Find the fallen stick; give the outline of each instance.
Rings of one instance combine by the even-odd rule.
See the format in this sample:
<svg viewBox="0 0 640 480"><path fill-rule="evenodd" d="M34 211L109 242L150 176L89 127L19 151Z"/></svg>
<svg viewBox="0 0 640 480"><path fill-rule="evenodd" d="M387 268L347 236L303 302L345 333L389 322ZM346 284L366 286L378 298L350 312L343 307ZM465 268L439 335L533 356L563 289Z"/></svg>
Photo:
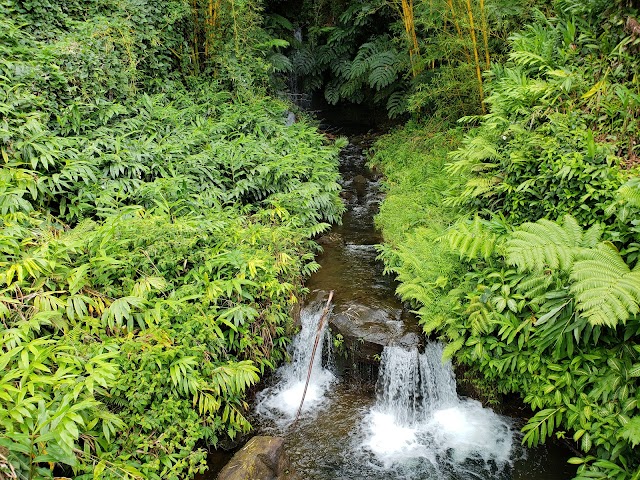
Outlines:
<svg viewBox="0 0 640 480"><path fill-rule="evenodd" d="M323 329L324 323L327 315L329 311L331 302L333 297L334 291L330 291L328 299L319 321L311 357L304 389L301 401L294 421L292 425L292 429L296 425L302 410L303 405L308 387L313 366L316 352Z"/></svg>

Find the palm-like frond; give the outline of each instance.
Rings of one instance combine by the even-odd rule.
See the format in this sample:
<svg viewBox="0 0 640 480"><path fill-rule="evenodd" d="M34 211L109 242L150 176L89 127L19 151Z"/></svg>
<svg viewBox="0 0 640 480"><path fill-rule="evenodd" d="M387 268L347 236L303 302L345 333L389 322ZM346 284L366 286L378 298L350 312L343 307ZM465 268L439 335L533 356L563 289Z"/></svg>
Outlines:
<svg viewBox="0 0 640 480"><path fill-rule="evenodd" d="M601 227L597 226L591 227L585 234L575 218L569 215L565 215L562 225L546 219L542 219L535 223L525 223L509 237L506 243L506 258L508 263L517 266L520 271L541 271L547 269L569 271L577 257L586 249L595 245L601 234Z"/></svg>
<svg viewBox="0 0 640 480"><path fill-rule="evenodd" d="M620 322L625 323L631 315L639 313L640 295L640 263L632 271L624 261L615 247L609 243L603 243L585 253L585 258L575 262L571 277L575 282L570 289L576 300L577 308L593 325L601 325L614 326Z"/></svg>

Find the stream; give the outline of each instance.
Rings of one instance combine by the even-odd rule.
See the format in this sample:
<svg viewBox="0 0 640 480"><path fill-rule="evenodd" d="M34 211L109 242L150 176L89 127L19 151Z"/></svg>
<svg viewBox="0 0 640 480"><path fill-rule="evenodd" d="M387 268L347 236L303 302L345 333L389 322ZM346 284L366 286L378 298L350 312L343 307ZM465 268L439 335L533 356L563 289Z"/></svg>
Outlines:
<svg viewBox="0 0 640 480"><path fill-rule="evenodd" d="M300 315L301 330L291 344L291 362L280 367L267 386L256 395L255 404L255 434L281 436L297 478L312 480L469 480L566 480L574 476L576 470L565 462L572 452L558 442L532 449L522 448L519 430L523 420L498 414L475 400L458 394L453 366L442 362L442 344L423 341L417 321L394 295L397 284L390 276L384 275L375 246L383 241L373 223L382 197L380 175L367 169L365 151L371 139L353 136L351 144L342 150L340 167L344 198L348 208L342 222L319 240L325 251L317 258L322 267L307 283L311 293ZM321 315L330 289L335 291L328 322L333 334L345 332L342 349L334 347L328 327L320 336L300 419L293 425L303 392ZM209 473L198 478L214 479L230 455L217 451L209 456ZM347 346L349 336L357 339ZM344 354L355 350L357 355Z"/></svg>
<svg viewBox="0 0 640 480"><path fill-rule="evenodd" d="M379 175L366 168L366 156L357 140L342 151L340 168L347 210L342 223L321 239L325 251L318 260L322 267L308 282L311 299L301 312L301 330L292 343L292 362L280 368L272 384L257 395L255 408L259 419L258 433L285 436L287 450L298 477L312 480L359 479L435 479L566 480L575 472L566 462L569 452L558 444L527 450L520 446L519 422L483 407L478 401L457 395L454 371L450 363L441 363L442 347L437 341L420 344L416 319L406 311L394 294L396 285L392 278L384 275L375 248L382 240L373 223L381 198ZM381 365L370 370L375 386L368 377L358 382L356 364L350 373L330 359L339 357L338 352L327 353L332 345L328 330L321 336L301 416L295 426L291 426L299 406L325 296L314 298L313 291L335 291L331 314L332 321L339 317L352 318L367 316L359 327L359 335L367 336L367 330L375 330L372 341L383 344L377 358Z"/></svg>

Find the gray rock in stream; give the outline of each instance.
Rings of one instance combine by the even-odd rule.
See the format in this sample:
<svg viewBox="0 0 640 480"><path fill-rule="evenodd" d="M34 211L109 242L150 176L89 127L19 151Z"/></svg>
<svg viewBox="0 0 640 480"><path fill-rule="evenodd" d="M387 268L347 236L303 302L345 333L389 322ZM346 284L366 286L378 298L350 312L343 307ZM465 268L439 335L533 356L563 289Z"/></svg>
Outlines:
<svg viewBox="0 0 640 480"><path fill-rule="evenodd" d="M401 318L402 311L371 308L360 304L352 304L349 308L339 313L332 315L330 319L330 326L334 335L339 333L344 337L345 346L349 351L351 358L356 361L367 363L377 361L385 346L392 345L401 346L407 348L418 346L420 342L419 336L413 332L406 332L404 323Z"/></svg>
<svg viewBox="0 0 640 480"><path fill-rule="evenodd" d="M298 480L291 468L288 456L283 446L285 440L279 437L265 436L255 436L249 440L245 446L235 454L226 466L218 474L217 480Z"/></svg>

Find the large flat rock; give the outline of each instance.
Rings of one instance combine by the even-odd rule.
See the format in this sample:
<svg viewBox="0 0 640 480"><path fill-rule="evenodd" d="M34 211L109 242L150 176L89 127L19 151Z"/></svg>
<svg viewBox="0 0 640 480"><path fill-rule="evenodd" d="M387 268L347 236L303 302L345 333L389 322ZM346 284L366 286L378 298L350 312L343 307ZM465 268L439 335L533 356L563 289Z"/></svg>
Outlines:
<svg viewBox="0 0 640 480"><path fill-rule="evenodd" d="M346 346L355 360L366 362L376 361L385 346L392 345L408 347L417 346L420 342L420 338L415 332L407 331L402 316L402 309L388 309L374 308L364 305L355 303L338 313L331 315L329 322L334 335L339 333L343 336Z"/></svg>

